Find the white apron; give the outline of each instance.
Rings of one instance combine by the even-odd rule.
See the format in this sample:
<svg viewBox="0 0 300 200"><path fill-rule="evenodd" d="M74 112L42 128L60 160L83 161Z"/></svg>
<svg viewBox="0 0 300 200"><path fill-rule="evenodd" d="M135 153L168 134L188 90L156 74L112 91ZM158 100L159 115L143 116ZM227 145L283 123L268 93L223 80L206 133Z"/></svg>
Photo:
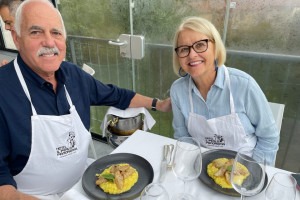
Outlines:
<svg viewBox="0 0 300 200"><path fill-rule="evenodd" d="M30 156L26 165L20 173L14 177L17 183L18 191L44 199L57 199L57 193L61 193L72 187L81 177L87 165L88 147L91 140L91 136L84 126L77 112L65 87L66 95L70 108L70 114L60 116L42 115L38 115L32 103L28 89L16 59L15 58L14 64L18 77L27 96L31 104L33 115L31 116L32 136Z"/></svg>
<svg viewBox="0 0 300 200"><path fill-rule="evenodd" d="M191 107L191 110L189 114L188 125L188 131L191 136L196 138L200 141L201 145L207 148L216 149L228 149L237 151L240 147L244 146L255 147L257 139L255 134L247 135L242 125L237 113L235 113L235 109L233 99L231 92L229 74L227 69L224 65L225 71L225 86L228 85L230 94L230 102L231 114L223 116L206 120L206 118L201 115L194 113L193 102L191 92L192 84L192 80L190 77L189 84L189 99Z"/></svg>

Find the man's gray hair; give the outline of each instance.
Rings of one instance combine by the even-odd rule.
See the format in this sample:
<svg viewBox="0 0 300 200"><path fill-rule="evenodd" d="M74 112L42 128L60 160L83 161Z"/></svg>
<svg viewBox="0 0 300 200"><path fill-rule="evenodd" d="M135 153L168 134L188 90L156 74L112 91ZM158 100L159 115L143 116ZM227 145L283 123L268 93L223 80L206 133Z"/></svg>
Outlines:
<svg viewBox="0 0 300 200"><path fill-rule="evenodd" d="M14 29L18 36L20 37L21 35L21 25L23 18L22 20L23 14L23 9L25 5L30 3L33 2L42 2L49 5L56 10L58 15L59 15L62 25L63 29L63 35L66 39L66 30L65 28L63 19L60 13L49 0L25 0L19 5L16 11L15 18Z"/></svg>

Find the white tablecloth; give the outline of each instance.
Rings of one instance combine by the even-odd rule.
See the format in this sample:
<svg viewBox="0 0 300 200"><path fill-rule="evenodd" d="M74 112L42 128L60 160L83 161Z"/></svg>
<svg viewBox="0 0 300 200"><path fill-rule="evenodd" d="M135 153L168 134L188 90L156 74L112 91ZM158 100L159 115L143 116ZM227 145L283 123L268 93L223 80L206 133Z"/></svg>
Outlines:
<svg viewBox="0 0 300 200"><path fill-rule="evenodd" d="M175 144L176 140L151 133L139 130L138 130L111 153L130 153L138 155L144 158L149 161L153 168L154 172L154 178L153 182L157 182L159 177L160 164L162 159L162 151L163 145L168 144ZM219 200L224 200L241 199L238 197L234 197L225 195L217 192L208 187L201 182L200 179L196 179L196 180L186 183L187 192L200 199ZM167 190L171 198L175 194L183 190L183 182L177 179L173 173L171 169L167 171L166 178L162 184ZM86 200L81 197L83 196L88 199L90 198L86 195L81 186L81 181L75 185L64 195L66 196L70 193L77 193L81 195L80 200ZM267 165L266 170L269 182L275 172L280 172L291 173L291 172L268 166ZM265 195L264 191L259 194L252 197L247 197L246 200L265 200ZM62 198L62 200L78 200L73 198ZM297 191L297 195L296 200L300 200L299 196L299 191ZM203 151L207 151L204 148Z"/></svg>

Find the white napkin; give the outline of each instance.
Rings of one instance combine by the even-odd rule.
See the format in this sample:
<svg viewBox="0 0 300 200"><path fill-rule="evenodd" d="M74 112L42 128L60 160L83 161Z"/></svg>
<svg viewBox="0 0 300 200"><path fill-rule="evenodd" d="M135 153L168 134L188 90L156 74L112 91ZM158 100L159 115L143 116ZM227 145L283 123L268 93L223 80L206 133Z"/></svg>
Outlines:
<svg viewBox="0 0 300 200"><path fill-rule="evenodd" d="M104 137L106 136L106 132L105 131L107 127L107 116L110 115L115 115L123 118L127 118L134 117L141 113L144 114L144 119L143 130L146 131L151 129L156 122L146 108L142 107L136 108L128 108L124 110L118 109L114 107L110 107L105 115L100 128L102 129L102 136Z"/></svg>
<svg viewBox="0 0 300 200"><path fill-rule="evenodd" d="M58 200L90 200L89 198L85 196L81 193L75 189L71 188L73 189L71 189L64 193L64 195Z"/></svg>

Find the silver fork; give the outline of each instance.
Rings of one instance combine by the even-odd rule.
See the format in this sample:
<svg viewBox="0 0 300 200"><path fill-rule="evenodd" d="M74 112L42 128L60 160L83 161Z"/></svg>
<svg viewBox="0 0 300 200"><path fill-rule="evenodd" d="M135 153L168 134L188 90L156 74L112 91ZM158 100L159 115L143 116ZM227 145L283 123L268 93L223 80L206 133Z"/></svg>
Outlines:
<svg viewBox="0 0 300 200"><path fill-rule="evenodd" d="M174 146L175 145L171 144L169 146L168 144L168 149L169 149L167 157L168 160L167 165L168 168L172 168L173 162L173 154Z"/></svg>

